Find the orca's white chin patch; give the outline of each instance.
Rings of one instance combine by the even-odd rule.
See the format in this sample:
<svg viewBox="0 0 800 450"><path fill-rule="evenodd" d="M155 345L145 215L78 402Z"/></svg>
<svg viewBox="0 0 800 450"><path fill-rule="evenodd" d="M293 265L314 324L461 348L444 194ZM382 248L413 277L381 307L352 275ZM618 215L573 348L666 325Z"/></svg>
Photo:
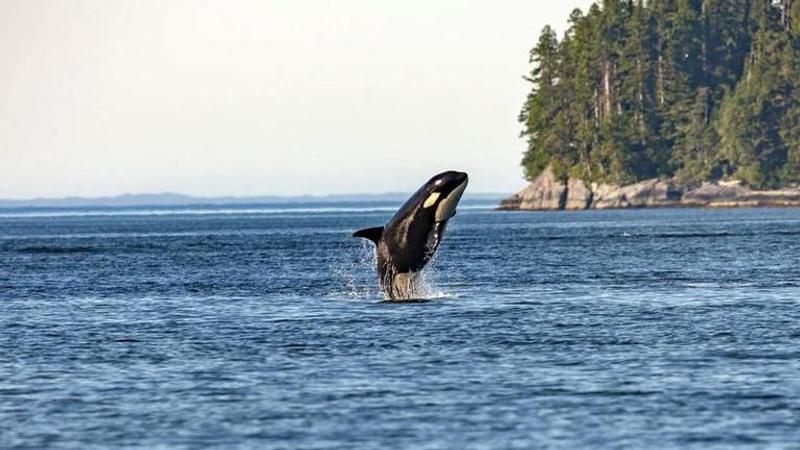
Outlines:
<svg viewBox="0 0 800 450"><path fill-rule="evenodd" d="M464 180L461 184L454 189L444 198L440 202L437 208L435 218L438 223L449 219L455 215L456 208L468 184L468 180Z"/></svg>

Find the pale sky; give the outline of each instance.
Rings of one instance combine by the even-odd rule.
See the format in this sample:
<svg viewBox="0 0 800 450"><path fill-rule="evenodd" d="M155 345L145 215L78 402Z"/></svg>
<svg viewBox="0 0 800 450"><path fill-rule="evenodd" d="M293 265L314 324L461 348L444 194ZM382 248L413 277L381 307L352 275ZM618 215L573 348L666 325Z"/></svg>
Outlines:
<svg viewBox="0 0 800 450"><path fill-rule="evenodd" d="M512 192L524 186L519 161L525 148L516 119L529 86L521 78L528 70L528 53L546 23L563 32L569 12L577 6L585 11L592 1L497 0L493 1L441 0L227 0L211 1L189 0L0 0L0 198L91 196L172 191L197 195L280 195L412 191L437 172L448 169L469 171L472 192Z"/></svg>

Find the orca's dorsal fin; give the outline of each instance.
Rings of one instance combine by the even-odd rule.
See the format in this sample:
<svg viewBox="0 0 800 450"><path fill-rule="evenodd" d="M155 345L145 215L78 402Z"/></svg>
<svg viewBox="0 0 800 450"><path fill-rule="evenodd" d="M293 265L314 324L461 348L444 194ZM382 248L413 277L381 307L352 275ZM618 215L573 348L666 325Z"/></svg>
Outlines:
<svg viewBox="0 0 800 450"><path fill-rule="evenodd" d="M364 238L372 241L377 245L382 236L385 227L376 227L374 228L370 228L361 230L354 233L353 236L354 237Z"/></svg>

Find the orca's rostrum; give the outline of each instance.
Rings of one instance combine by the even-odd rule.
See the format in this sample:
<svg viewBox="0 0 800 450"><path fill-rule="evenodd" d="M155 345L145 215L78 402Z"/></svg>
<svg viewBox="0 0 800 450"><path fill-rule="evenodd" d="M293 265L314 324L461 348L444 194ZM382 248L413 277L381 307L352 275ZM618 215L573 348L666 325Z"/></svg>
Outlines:
<svg viewBox="0 0 800 450"><path fill-rule="evenodd" d="M377 250L377 268L380 284L385 297L390 300L407 300L414 297L417 275L433 257L442 239L448 220L456 214L456 208L468 183L467 173L453 171L449 171L434 176L413 195L406 202L395 214L385 226L357 231L353 236L368 239L375 243Z"/></svg>

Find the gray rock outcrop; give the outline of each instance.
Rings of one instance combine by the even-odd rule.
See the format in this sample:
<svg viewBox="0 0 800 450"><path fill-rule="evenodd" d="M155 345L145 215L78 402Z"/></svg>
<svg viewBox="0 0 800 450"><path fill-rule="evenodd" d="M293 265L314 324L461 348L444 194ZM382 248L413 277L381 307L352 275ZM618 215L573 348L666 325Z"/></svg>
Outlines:
<svg viewBox="0 0 800 450"><path fill-rule="evenodd" d="M596 209L604 209L677 206L681 198L681 193L672 183L656 179L650 179L632 185L622 186L603 184L598 185L593 184L594 199L591 208Z"/></svg>
<svg viewBox="0 0 800 450"><path fill-rule="evenodd" d="M593 191L587 187L583 180L575 178L569 178L567 185L567 194L564 209L571 210L583 210L589 208L592 203L593 197Z"/></svg>
<svg viewBox="0 0 800 450"><path fill-rule="evenodd" d="M558 179L550 166L549 166L524 189L520 192L502 202L499 209L540 210L559 210L564 209L567 198L567 185L563 181Z"/></svg>
<svg viewBox="0 0 800 450"><path fill-rule="evenodd" d="M557 210L610 209L656 207L702 207L721 208L770 206L775 207L800 207L800 186L792 186L776 190L754 190L737 181L721 181L713 183L704 183L698 187L682 190L671 180L652 179L625 186L592 183L590 187L581 179L571 178L566 181L558 179L550 166L527 187L513 196L503 201L499 208L506 210Z"/></svg>
<svg viewBox="0 0 800 450"><path fill-rule="evenodd" d="M682 197L682 204L690 206L720 208L733 207L757 207L761 206L792 207L800 206L800 190L797 186L776 190L753 190L738 181L730 181L714 183L704 183L698 188L689 191Z"/></svg>
<svg viewBox="0 0 800 450"><path fill-rule="evenodd" d="M745 187L740 182L728 183L711 183L705 182L699 187L689 191L681 198L686 205L705 206L715 202L722 202L737 201L750 194L750 189Z"/></svg>

